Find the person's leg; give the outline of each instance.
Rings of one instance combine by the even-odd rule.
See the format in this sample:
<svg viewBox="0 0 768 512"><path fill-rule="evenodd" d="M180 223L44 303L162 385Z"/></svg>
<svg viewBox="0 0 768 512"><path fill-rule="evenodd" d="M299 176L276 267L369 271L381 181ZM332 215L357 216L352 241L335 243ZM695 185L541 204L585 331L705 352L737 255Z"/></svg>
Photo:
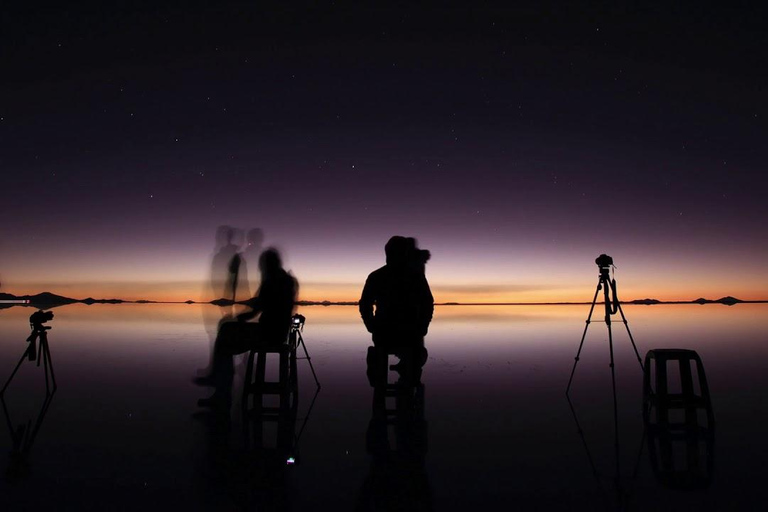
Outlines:
<svg viewBox="0 0 768 512"><path fill-rule="evenodd" d="M231 395L234 373L233 356L251 349L254 343L253 339L257 336L258 324L254 324L239 322L231 322L221 325L215 344L211 380L215 387L213 398L227 402L231 401Z"/></svg>
<svg viewBox="0 0 768 512"><path fill-rule="evenodd" d="M366 360L367 364L367 375L369 383L372 387L378 387L386 384L387 362L387 354L385 349L380 346L368 347Z"/></svg>
<svg viewBox="0 0 768 512"><path fill-rule="evenodd" d="M422 373L422 368L426 362L428 355L424 343L424 339L419 337L412 338L404 338L402 343L397 349L396 354L400 360L395 369L397 370L401 377L400 382L406 386L416 386L420 381Z"/></svg>

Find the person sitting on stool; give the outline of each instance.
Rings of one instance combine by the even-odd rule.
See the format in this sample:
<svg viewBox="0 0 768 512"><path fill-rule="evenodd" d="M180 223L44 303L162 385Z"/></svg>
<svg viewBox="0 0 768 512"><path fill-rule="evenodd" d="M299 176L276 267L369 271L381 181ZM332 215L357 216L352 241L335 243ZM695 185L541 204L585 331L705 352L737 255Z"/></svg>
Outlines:
<svg viewBox="0 0 768 512"><path fill-rule="evenodd" d="M231 393L234 374L233 356L252 350L286 343L294 311L298 285L296 279L283 269L279 252L272 247L262 252L259 259L259 267L261 275L261 284L256 296L244 303L252 309L237 316L237 321L222 321L215 341L211 374L205 377L195 378L195 384L216 386L212 398L198 400L198 406L228 407L231 401ZM246 322L260 315L257 323Z"/></svg>
<svg viewBox="0 0 768 512"><path fill-rule="evenodd" d="M419 382L421 371L427 356L424 346L424 339L433 315L434 301L425 273L425 265L430 256L429 251L418 249L415 239L394 235L385 245L386 265L372 272L367 279L359 303L359 310L365 326L372 335L374 346L368 352L368 374L370 383L373 387L386 383L386 354L394 354L401 360L395 368L404 378L400 384L413 385ZM380 376L382 368L385 374Z"/></svg>

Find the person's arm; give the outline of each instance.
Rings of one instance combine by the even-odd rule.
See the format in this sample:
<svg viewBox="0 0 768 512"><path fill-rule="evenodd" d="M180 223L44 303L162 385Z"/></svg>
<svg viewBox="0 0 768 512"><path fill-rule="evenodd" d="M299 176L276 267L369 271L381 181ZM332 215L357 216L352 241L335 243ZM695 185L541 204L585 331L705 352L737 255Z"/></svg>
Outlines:
<svg viewBox="0 0 768 512"><path fill-rule="evenodd" d="M359 311L368 332L373 333L374 329L374 308L375 300L374 287L371 282L373 276L369 276L365 283L359 303Z"/></svg>
<svg viewBox="0 0 768 512"><path fill-rule="evenodd" d="M238 315L237 320L242 322L250 320L257 316L261 311L263 307L263 301L262 296L263 286L262 284L262 289L260 289L257 295L245 302L245 306L246 305L251 308L251 311L247 311Z"/></svg>
<svg viewBox="0 0 768 512"><path fill-rule="evenodd" d="M423 280L421 284L421 308L420 306L421 316L420 323L422 336L426 336L430 324L433 317L434 309L434 299L430 289L429 285L425 276L422 276Z"/></svg>

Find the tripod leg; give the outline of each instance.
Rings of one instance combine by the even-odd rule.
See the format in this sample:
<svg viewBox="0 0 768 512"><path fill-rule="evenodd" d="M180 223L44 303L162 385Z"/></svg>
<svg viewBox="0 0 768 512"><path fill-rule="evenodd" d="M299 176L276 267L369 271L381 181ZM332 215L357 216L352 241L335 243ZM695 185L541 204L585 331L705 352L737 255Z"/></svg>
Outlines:
<svg viewBox="0 0 768 512"><path fill-rule="evenodd" d="M618 309L621 315L624 324L631 342L633 348L642 371L644 372L644 366L636 345L628 325L628 321L627 321L620 303L618 305Z"/></svg>
<svg viewBox="0 0 768 512"><path fill-rule="evenodd" d="M47 382L47 372L50 371L50 375L53 388L52 392L55 392L57 390L57 386L55 378L50 350L46 337L44 344L44 355L46 370L46 384Z"/></svg>
<svg viewBox="0 0 768 512"><path fill-rule="evenodd" d="M40 354L38 358L38 362L37 364L39 367L41 359L43 361L44 373L45 377L46 389L46 393L49 394L50 390L49 384L50 380L49 376L48 359L47 354L45 350L45 345L41 340Z"/></svg>
<svg viewBox="0 0 768 512"><path fill-rule="evenodd" d="M0 391L0 395L3 395L10 383L13 379L15 375L18 371L25 358L27 357L29 348L24 352L11 375L6 382L4 386Z"/></svg>
<svg viewBox="0 0 768 512"><path fill-rule="evenodd" d="M589 313L583 333L581 339L579 347L577 352L568 383L566 391L566 395L568 395L571 386L575 371L583 346L586 334L591 321L591 317L593 313L596 302L597 297L599 292L601 288L602 281L599 281L593 299Z"/></svg>
<svg viewBox="0 0 768 512"><path fill-rule="evenodd" d="M302 336L299 333L299 341L303 348L306 358L308 362L318 389L322 388L317 377L312 363Z"/></svg>
<svg viewBox="0 0 768 512"><path fill-rule="evenodd" d="M609 342L610 364L612 383L614 418L615 448L616 465L617 491L619 484L618 479L619 473L619 442L618 419L618 411L615 372L614 356L612 336L612 330L610 316L611 316L608 286L606 284L605 293L605 322L608 329Z"/></svg>

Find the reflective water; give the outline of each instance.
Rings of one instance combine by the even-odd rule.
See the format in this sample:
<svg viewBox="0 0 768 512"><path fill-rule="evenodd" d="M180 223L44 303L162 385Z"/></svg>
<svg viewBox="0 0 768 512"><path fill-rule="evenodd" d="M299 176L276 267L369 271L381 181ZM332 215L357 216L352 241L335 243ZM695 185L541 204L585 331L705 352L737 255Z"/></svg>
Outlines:
<svg viewBox="0 0 768 512"><path fill-rule="evenodd" d="M255 450L244 435L239 407L232 407L230 423L200 412L196 401L210 392L190 381L208 362L213 322L222 310L208 305L74 305L56 308L49 339L58 389L46 411L44 369L26 361L4 395L8 420L0 434L0 464L8 470L0 486L0 504L11 510L137 510L173 508L192 510L295 509L382 510L375 503L402 510L459 510L485 506L531 509L636 510L726 510L763 508L762 480L768 451L765 429L768 413L767 305L624 306L641 355L651 348L688 348L698 351L705 366L717 422L713 444L697 443L705 461L711 454L711 482L704 488L686 491L668 488L654 473L642 419L642 374L622 323L614 324L618 404L618 458L614 443L614 424L606 326L596 321L590 326L571 394L582 438L564 393L588 310L586 306L522 307L438 306L427 340L429 359L424 369L423 421L377 430L372 419L372 391L366 378L366 349L370 342L354 307L307 307L304 337L322 386L297 445L290 448L294 465L264 463L276 452ZM27 347L29 308L0 309L0 377L4 382ZM315 391L306 361L299 361L298 420L287 427L298 436ZM677 467L686 467L685 443L678 443L672 456ZM263 424L265 439L284 426Z"/></svg>

